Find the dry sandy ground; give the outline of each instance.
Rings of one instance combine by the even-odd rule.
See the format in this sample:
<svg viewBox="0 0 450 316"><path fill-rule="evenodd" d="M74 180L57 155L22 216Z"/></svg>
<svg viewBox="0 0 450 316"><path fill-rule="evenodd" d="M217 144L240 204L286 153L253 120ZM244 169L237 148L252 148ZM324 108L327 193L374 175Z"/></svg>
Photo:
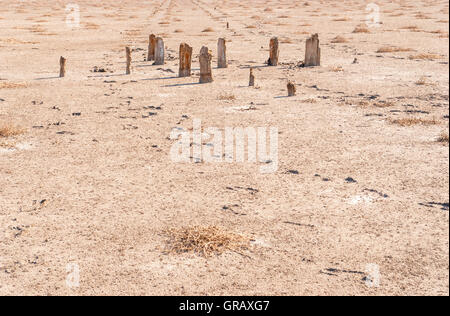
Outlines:
<svg viewBox="0 0 450 316"><path fill-rule="evenodd" d="M77 1L81 11L80 28L70 29L65 22L67 1L0 1L0 127L12 124L26 130L22 135L0 138L0 295L289 295L449 295L449 143L437 141L443 132L448 135L449 88L448 63L448 1L378 1L382 24L366 33L354 33L354 28L366 20L366 1L161 0L157 1ZM194 119L201 119L203 127L277 127L279 131L279 170L273 174L261 174L255 163L174 163L168 154L175 141L168 138L174 126L190 130ZM253 236L249 250L229 252L206 259L193 253L167 254L166 229L197 225L216 225L232 232ZM222 36L228 38L229 69L213 69L215 83L198 86L198 51L206 44L217 57L217 39ZM323 66L311 68L295 67L304 57L305 39L312 33L320 33ZM167 63L162 68L145 61L148 36L151 32L165 38ZM178 46L183 40L194 47L194 77L178 79ZM265 67L270 37L277 36L281 39L280 66ZM80 269L80 287L67 287L67 264L76 263ZM380 267L380 287L369 287L364 278L369 264ZM124 46L133 45L133 75L125 76ZM287 78L297 82L298 96L285 99ZM67 57L67 77L59 80L59 56ZM418 118L423 124L402 126L391 121L406 118ZM256 88L248 88L248 67L256 67ZM403 48L393 52L376 52L385 46ZM348 43L332 43L336 36L346 37ZM95 66L106 69L106 73L92 72ZM345 181L349 176L358 182Z"/></svg>

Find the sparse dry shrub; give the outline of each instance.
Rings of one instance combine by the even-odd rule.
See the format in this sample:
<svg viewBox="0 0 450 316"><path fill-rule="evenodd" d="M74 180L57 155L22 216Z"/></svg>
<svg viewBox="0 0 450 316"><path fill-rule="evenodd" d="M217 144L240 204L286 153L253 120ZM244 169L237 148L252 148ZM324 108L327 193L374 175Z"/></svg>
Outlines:
<svg viewBox="0 0 450 316"><path fill-rule="evenodd" d="M409 52L413 50L409 48L396 47L392 46L386 46L379 48L377 51L377 53L386 53L403 52Z"/></svg>
<svg viewBox="0 0 450 316"><path fill-rule="evenodd" d="M439 136L437 140L439 143L448 144L449 144L449 134L445 132L442 132L440 136Z"/></svg>
<svg viewBox="0 0 450 316"><path fill-rule="evenodd" d="M6 138L23 134L25 132L24 129L10 123L6 123L8 124L4 124L0 125L0 138Z"/></svg>
<svg viewBox="0 0 450 316"><path fill-rule="evenodd" d="M205 33L214 32L214 30L210 27L205 28L202 32Z"/></svg>
<svg viewBox="0 0 450 316"><path fill-rule="evenodd" d="M313 98L310 98L306 99L300 101L303 103L317 103L317 100Z"/></svg>
<svg viewBox="0 0 450 316"><path fill-rule="evenodd" d="M383 108L392 107L396 105L395 103L388 101L381 101L373 103L373 106L380 108Z"/></svg>
<svg viewBox="0 0 450 316"><path fill-rule="evenodd" d="M362 24L361 24L357 26L356 27L353 31L353 33L370 33L370 31L366 25Z"/></svg>
<svg viewBox="0 0 450 316"><path fill-rule="evenodd" d="M421 53L421 54L414 55L410 55L409 58L411 60L432 60L439 59L443 58L440 55L436 54L425 53Z"/></svg>
<svg viewBox="0 0 450 316"><path fill-rule="evenodd" d="M399 28L405 30L417 31L419 28L418 26L414 25L408 25L410 26L406 26Z"/></svg>
<svg viewBox="0 0 450 316"><path fill-rule="evenodd" d="M418 125L429 126L434 125L438 125L439 123L440 122L435 119L431 119L413 118L400 118L402 119L398 119L390 120L391 123L394 124L404 127Z"/></svg>
<svg viewBox="0 0 450 316"><path fill-rule="evenodd" d="M336 22L341 22L350 21L351 19L347 17L342 17L344 18L337 18L332 20Z"/></svg>
<svg viewBox="0 0 450 316"><path fill-rule="evenodd" d="M176 228L167 230L166 233L169 238L168 245L168 253L194 253L205 257L209 257L221 254L228 251L236 252L248 249L251 239L248 237L228 231L222 228L215 226L191 226L193 227Z"/></svg>
<svg viewBox="0 0 450 316"><path fill-rule="evenodd" d="M234 94L230 93L224 93L220 94L217 98L218 100L222 100L231 101L236 100L236 96Z"/></svg>
<svg viewBox="0 0 450 316"><path fill-rule="evenodd" d="M349 41L348 39L342 36L336 36L335 38L331 40L331 43L348 43Z"/></svg>
<svg viewBox="0 0 450 316"><path fill-rule="evenodd" d="M24 83L20 83L4 82L0 82L0 89L13 89L26 88L27 86L28 85Z"/></svg>
<svg viewBox="0 0 450 316"><path fill-rule="evenodd" d="M420 85L421 86L429 84L427 78L424 76L422 76L419 80L415 82L416 85Z"/></svg>
<svg viewBox="0 0 450 316"><path fill-rule="evenodd" d="M330 67L330 71L335 72L343 72L344 70L342 66L332 66L334 67Z"/></svg>
<svg viewBox="0 0 450 316"><path fill-rule="evenodd" d="M92 30L99 29L100 27L99 25L91 22L86 22L88 23L84 23L84 28L87 29Z"/></svg>

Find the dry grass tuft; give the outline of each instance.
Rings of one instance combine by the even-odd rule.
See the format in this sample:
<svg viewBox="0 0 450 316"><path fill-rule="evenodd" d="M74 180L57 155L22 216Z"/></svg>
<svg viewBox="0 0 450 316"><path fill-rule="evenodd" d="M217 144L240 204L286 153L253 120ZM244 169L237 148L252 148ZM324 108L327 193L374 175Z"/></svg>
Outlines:
<svg viewBox="0 0 450 316"><path fill-rule="evenodd" d="M19 135L24 133L25 132L24 129L21 128L11 124L7 124L0 126L0 138L5 138Z"/></svg>
<svg viewBox="0 0 450 316"><path fill-rule="evenodd" d="M306 99L300 101L303 103L317 103L317 100L313 98L310 98Z"/></svg>
<svg viewBox="0 0 450 316"><path fill-rule="evenodd" d="M409 52L413 50L409 48L405 48L390 46L386 46L378 49L377 53L385 53L402 52Z"/></svg>
<svg viewBox="0 0 450 316"><path fill-rule="evenodd" d="M207 226L203 227L199 226L194 226L192 227L176 228L167 230L166 232L169 238L169 253L194 253L206 257L210 257L214 255L219 255L227 251L236 251L248 249L251 238L246 237L215 226Z"/></svg>
<svg viewBox="0 0 450 316"><path fill-rule="evenodd" d="M220 100L224 100L231 101L236 100L236 96L234 94L228 93L223 93L221 94L217 97L219 101Z"/></svg>
<svg viewBox="0 0 450 316"><path fill-rule="evenodd" d="M341 22L350 21L351 19L347 17L342 17L344 18L336 18L332 20L336 22Z"/></svg>
<svg viewBox="0 0 450 316"><path fill-rule="evenodd" d="M388 101L380 101L373 104L373 106L380 108L386 108L395 106L396 104L392 102Z"/></svg>
<svg viewBox="0 0 450 316"><path fill-rule="evenodd" d="M404 118L400 119L390 120L391 123L405 127L408 126L421 125L426 126L437 125L440 123L435 119L431 119L413 118Z"/></svg>
<svg viewBox="0 0 450 316"><path fill-rule="evenodd" d="M426 77L422 76L424 77L421 77L417 82L416 80L415 84L421 86L428 85L429 83Z"/></svg>
<svg viewBox="0 0 450 316"><path fill-rule="evenodd" d="M348 39L342 36L336 36L335 38L331 40L331 43L348 43L349 41Z"/></svg>
<svg viewBox="0 0 450 316"><path fill-rule="evenodd" d="M12 89L25 88L28 86L24 83L18 83L4 82L0 82L0 89Z"/></svg>
<svg viewBox="0 0 450 316"><path fill-rule="evenodd" d="M370 33L370 32L366 25L362 24L359 25L354 29L353 33Z"/></svg>
<svg viewBox="0 0 450 316"><path fill-rule="evenodd" d="M342 66L332 66L334 67L330 67L330 71L335 72L343 72L344 70Z"/></svg>
<svg viewBox="0 0 450 316"><path fill-rule="evenodd" d="M423 54L413 55L409 56L409 59L412 60L432 60L439 59L443 58L441 56L436 54L422 53Z"/></svg>
<svg viewBox="0 0 450 316"><path fill-rule="evenodd" d="M449 144L449 136L446 132L442 132L442 133L437 140L439 143L448 144Z"/></svg>

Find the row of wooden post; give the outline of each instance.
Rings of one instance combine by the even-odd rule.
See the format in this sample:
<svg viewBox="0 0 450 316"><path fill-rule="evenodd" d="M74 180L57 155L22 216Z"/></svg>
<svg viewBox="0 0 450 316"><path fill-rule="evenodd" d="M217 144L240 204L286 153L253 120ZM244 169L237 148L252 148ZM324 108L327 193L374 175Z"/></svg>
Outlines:
<svg viewBox="0 0 450 316"><path fill-rule="evenodd" d="M320 66L321 62L321 52L318 34L315 34L306 40L306 47L304 67ZM154 61L154 65L164 65L165 61L165 49L163 39L152 34L149 38L147 61ZM199 58L200 66L200 83L209 83L213 81L212 70L212 55L210 51L207 47L202 47ZM191 70L193 49L187 43L181 43L179 50L179 77L187 77L191 76ZM270 41L270 55L267 64L270 66L278 66L279 60L279 41L277 37L273 37ZM223 37L218 40L218 68L227 68L228 66L226 51L226 41ZM131 47L126 47L126 75L131 74L132 52ZM64 77L66 72L66 59L61 56L60 63L60 77ZM295 85L289 81L288 86L288 93L290 96L295 95L296 91ZM250 71L249 86L255 86L255 79L252 67Z"/></svg>

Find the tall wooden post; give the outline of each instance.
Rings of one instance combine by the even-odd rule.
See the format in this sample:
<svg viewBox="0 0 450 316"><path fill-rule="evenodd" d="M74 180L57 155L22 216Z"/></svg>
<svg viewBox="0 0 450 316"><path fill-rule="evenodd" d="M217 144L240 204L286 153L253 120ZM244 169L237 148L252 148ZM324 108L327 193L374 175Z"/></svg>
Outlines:
<svg viewBox="0 0 450 316"><path fill-rule="evenodd" d="M224 38L220 38L218 41L218 68L226 68L228 67L227 63L226 50L226 41Z"/></svg>
<svg viewBox="0 0 450 316"><path fill-rule="evenodd" d="M149 37L148 54L147 61L153 61L155 60L155 56L156 40L156 36L153 34L152 33Z"/></svg>
<svg viewBox="0 0 450 316"><path fill-rule="evenodd" d="M249 84L250 87L253 87L255 85L255 81L254 70L253 68L250 68Z"/></svg>
<svg viewBox="0 0 450 316"><path fill-rule="evenodd" d="M60 75L58 76L62 77L60 78L65 77L66 71L66 58L65 58L61 56L60 59Z"/></svg>
<svg viewBox="0 0 450 316"><path fill-rule="evenodd" d="M277 37L273 37L270 41L270 57L268 63L269 66L278 66L279 54L279 41Z"/></svg>
<svg viewBox="0 0 450 316"><path fill-rule="evenodd" d="M131 74L131 64L132 60L131 53L131 49L130 47L126 47L126 74L129 75Z"/></svg>
<svg viewBox="0 0 450 316"><path fill-rule="evenodd" d="M165 61L165 51L164 42L162 38L158 37L157 39L156 37L155 56L155 61L154 65L164 65Z"/></svg>
<svg viewBox="0 0 450 316"><path fill-rule="evenodd" d="M305 59L305 67L318 66L322 65L321 64L321 54L320 43L319 39L318 34L315 34L308 38L306 42Z"/></svg>
<svg viewBox="0 0 450 316"><path fill-rule="evenodd" d="M211 64L212 60L212 56L208 48L206 47L202 47L199 58L200 64L200 83L209 83L213 81L212 74L212 69Z"/></svg>
<svg viewBox="0 0 450 316"><path fill-rule="evenodd" d="M295 96L296 94L296 88L295 84L290 81L289 81L287 85L288 95L290 97Z"/></svg>
<svg viewBox="0 0 450 316"><path fill-rule="evenodd" d="M192 47L190 47L187 43L183 43L180 45L179 56L179 77L187 77L191 76L192 53L193 51Z"/></svg>

